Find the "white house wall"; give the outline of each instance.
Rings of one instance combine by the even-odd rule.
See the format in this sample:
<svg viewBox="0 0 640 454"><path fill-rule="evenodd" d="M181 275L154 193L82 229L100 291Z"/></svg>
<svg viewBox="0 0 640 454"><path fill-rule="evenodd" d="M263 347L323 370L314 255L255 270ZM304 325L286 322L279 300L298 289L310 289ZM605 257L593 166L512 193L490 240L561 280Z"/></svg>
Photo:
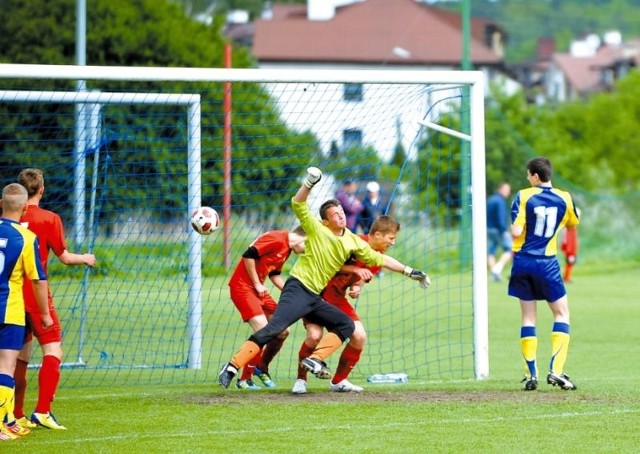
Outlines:
<svg viewBox="0 0 640 454"><path fill-rule="evenodd" d="M390 86L364 84L362 101L344 101L343 96L343 84L309 84L294 87L289 83L269 84L268 88L279 104L281 116L289 126L299 131L311 130L319 140L322 151L327 154L334 141L341 149L343 142L343 131L347 129L357 129L362 131L363 145L375 147L382 159L389 161L398 142L398 120L400 120L400 129L402 145L411 157L416 138L421 128L417 122L425 117L429 111L429 120L437 123L437 116L447 102L440 102L448 98L459 103L459 91L451 89L447 90L435 90L424 85L394 85L390 92ZM262 64L260 69L314 69L314 65L274 65ZM332 66L316 65L317 69L340 69L356 71L362 69L386 69L378 66L366 68L354 65ZM433 70L446 70L451 68L443 67L437 68ZM397 66L389 69L398 70Z"/></svg>

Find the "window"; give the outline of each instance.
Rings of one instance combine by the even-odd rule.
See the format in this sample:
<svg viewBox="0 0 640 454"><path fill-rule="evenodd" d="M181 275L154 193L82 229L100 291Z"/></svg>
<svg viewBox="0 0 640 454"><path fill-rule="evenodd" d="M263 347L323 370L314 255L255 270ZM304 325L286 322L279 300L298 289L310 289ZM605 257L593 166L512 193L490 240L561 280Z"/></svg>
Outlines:
<svg viewBox="0 0 640 454"><path fill-rule="evenodd" d="M359 83L344 83L344 92L343 99L346 101L358 101L356 102L362 101L363 97L363 84Z"/></svg>
<svg viewBox="0 0 640 454"><path fill-rule="evenodd" d="M346 150L352 148L361 147L363 140L363 135L361 129L345 129L343 132L343 149Z"/></svg>

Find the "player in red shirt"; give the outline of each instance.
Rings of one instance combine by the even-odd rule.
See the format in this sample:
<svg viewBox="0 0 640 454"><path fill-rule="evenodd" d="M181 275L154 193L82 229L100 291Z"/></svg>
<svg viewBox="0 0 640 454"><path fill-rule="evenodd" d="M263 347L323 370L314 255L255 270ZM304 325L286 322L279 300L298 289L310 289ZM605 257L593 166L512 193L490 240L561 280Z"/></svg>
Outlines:
<svg viewBox="0 0 640 454"><path fill-rule="evenodd" d="M231 299L240 313L243 321L249 324L254 332L266 326L277 306L277 302L269 293L265 283L268 277L280 291L284 285L281 273L284 264L289 257L292 251L298 254L304 251L306 235L302 227L298 227L293 231L277 230L264 233L257 238L244 253L229 282ZM275 339L264 346L263 350L244 367L236 385L240 389L260 389L251 379L254 374L269 388L276 387L269 374L268 366L280 349L289 333L288 328Z"/></svg>
<svg viewBox="0 0 640 454"><path fill-rule="evenodd" d="M362 392L363 388L349 382L347 378L360 359L366 340L366 332L358 314L347 298L347 294L352 298L358 298L363 285L380 272L382 267L368 266L352 257L343 267L329 282L322 293L322 298L339 308L354 321L355 329L340 357L338 366L330 384L330 390L336 392ZM382 215L375 219L371 227L368 235L359 235L375 250L383 253L395 244L396 237L400 229L400 224L391 217L386 215ZM307 336L303 342L299 351L299 359L305 358L311 355L323 335L323 327L304 320ZM302 394L306 393L307 370L299 365L297 379L292 389L293 394Z"/></svg>
<svg viewBox="0 0 640 454"><path fill-rule="evenodd" d="M14 414L22 426L33 427L37 425L52 429L67 429L56 420L51 411L51 405L55 395L60 378L60 366L62 358L62 330L50 289L48 287L48 301L50 313L53 320L53 326L45 329L41 323L41 316L35 299L31 282L25 282L23 289L27 319L27 331L23 347L19 355L15 371L16 389ZM68 265L85 265L91 267L95 266L96 260L94 254L76 254L68 251L64 235L64 228L60 217L56 213L40 208L39 204L44 192L44 178L41 170L31 168L22 170L17 181L26 188L29 196L27 211L20 220L22 224L37 235L39 242L39 257L46 272L50 249L57 256L61 263ZM42 365L38 377L38 400L30 421L25 416L23 407L27 384L26 373L32 350L32 336L37 338L43 353Z"/></svg>
<svg viewBox="0 0 640 454"><path fill-rule="evenodd" d="M573 228L567 228L564 233L563 240L561 244L561 249L565 256L565 265L563 278L566 283L571 282L571 275L572 269L576 262L578 250L578 233L577 226Z"/></svg>

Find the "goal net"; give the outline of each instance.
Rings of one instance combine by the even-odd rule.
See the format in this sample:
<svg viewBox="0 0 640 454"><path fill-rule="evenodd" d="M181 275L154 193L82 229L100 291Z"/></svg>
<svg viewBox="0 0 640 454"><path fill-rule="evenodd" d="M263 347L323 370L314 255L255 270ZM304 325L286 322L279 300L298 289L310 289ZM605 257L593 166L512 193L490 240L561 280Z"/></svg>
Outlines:
<svg viewBox="0 0 640 454"><path fill-rule="evenodd" d="M298 225L289 205L309 165L320 167L325 175L309 201L313 212L347 180L355 181L359 199L367 197L367 183L376 182L380 188L380 207L402 224L396 245L387 252L402 262L430 273L433 284L425 293L415 282L388 271L368 284L354 303L369 337L361 361L351 376L358 382L375 373L405 372L413 382L488 377L483 94L482 73L471 71L284 71L241 69L122 68L20 65L0 65L0 172L5 184L15 181L22 168L39 167L45 174L45 192L41 205L62 215L70 252L95 252L96 268L66 267L50 257L49 279L64 335L65 365L61 386L91 386L109 384L215 383L219 369L251 333L230 300L228 281L243 252L259 234L275 229L289 230ZM297 355L305 330L298 322L271 367L272 376L284 386L295 379ZM200 204L214 207L223 219L220 228L210 236L200 236L189 227L189 214ZM283 270L285 275L297 258L294 253ZM36 348L32 366L37 367L39 353ZM356 233L364 233L364 223L358 223Z"/></svg>

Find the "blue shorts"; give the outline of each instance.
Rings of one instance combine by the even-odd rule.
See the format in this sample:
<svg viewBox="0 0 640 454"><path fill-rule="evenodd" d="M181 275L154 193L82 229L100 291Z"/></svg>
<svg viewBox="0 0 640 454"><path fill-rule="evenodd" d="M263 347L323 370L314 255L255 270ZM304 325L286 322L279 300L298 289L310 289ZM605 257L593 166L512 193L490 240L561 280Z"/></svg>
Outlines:
<svg viewBox="0 0 640 454"><path fill-rule="evenodd" d="M561 276L561 272L559 263L555 256L543 258L518 254L516 253L513 259L513 263L508 288L508 294L521 300L529 301L538 300L545 300L549 302L554 302L566 295L566 290Z"/></svg>
<svg viewBox="0 0 640 454"><path fill-rule="evenodd" d="M0 349L16 350L21 351L25 338L25 326L18 325L12 324L0 324Z"/></svg>
<svg viewBox="0 0 640 454"><path fill-rule="evenodd" d="M498 248L501 246L504 252L510 251L512 246L512 235L508 232L501 232L498 229L488 228L487 233L488 255L496 255Z"/></svg>

